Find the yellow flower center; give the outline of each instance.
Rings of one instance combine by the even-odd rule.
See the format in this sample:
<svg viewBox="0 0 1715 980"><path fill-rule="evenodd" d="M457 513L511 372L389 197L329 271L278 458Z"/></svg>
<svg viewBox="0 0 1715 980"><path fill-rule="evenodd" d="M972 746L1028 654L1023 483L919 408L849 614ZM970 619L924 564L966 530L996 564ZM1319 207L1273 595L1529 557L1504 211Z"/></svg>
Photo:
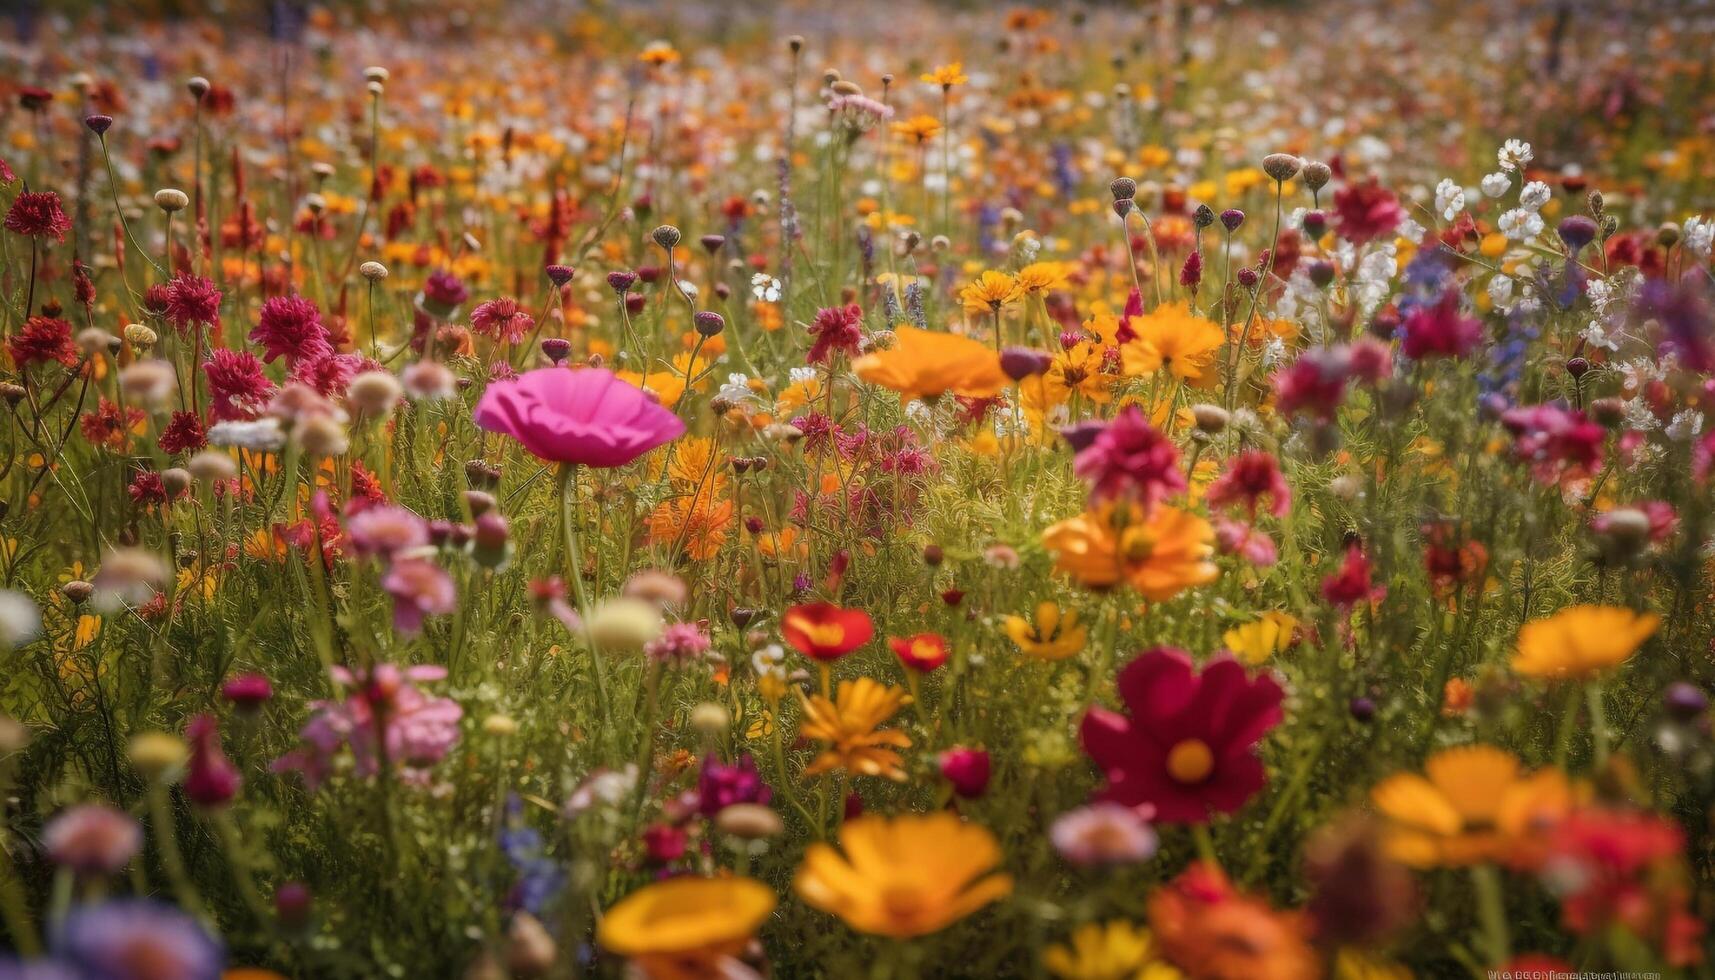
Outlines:
<svg viewBox="0 0 1715 980"><path fill-rule="evenodd" d="M1201 739L1185 739L1173 746L1167 757L1168 774L1176 781L1183 784L1195 784L1207 779L1212 772L1214 760L1210 747Z"/></svg>
<svg viewBox="0 0 1715 980"><path fill-rule="evenodd" d="M814 645L821 647L831 647L839 645L844 641L845 631L842 625L830 623L825 624L807 623L802 625L804 632Z"/></svg>
<svg viewBox="0 0 1715 980"><path fill-rule="evenodd" d="M1155 537L1144 527L1129 527L1121 535L1119 552L1123 560L1128 563L1143 563L1151 557L1155 543Z"/></svg>

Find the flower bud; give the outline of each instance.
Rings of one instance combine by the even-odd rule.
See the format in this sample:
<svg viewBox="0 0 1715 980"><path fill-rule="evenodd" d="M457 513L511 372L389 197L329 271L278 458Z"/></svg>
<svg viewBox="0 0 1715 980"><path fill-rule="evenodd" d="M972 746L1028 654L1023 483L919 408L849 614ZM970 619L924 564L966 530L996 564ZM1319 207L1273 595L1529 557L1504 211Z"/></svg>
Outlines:
<svg viewBox="0 0 1715 980"><path fill-rule="evenodd" d="M169 214L187 208L190 202L188 195L180 189L166 188L157 191L154 196L154 200L158 208Z"/></svg>
<svg viewBox="0 0 1715 980"><path fill-rule="evenodd" d="M359 266L359 273L367 280L373 283L387 278L390 272L382 263L375 261L366 261Z"/></svg>
<svg viewBox="0 0 1715 980"><path fill-rule="evenodd" d="M1331 179L1332 171L1328 164L1318 161L1313 161L1304 164L1302 174L1305 185L1313 194L1319 192Z"/></svg>
<svg viewBox="0 0 1715 980"><path fill-rule="evenodd" d="M660 247L669 251L674 248L680 243L682 236L679 229L671 225L662 224L656 227L651 234L652 240Z"/></svg>
<svg viewBox="0 0 1715 980"><path fill-rule="evenodd" d="M1278 182L1283 182L1291 179L1298 174L1303 165L1302 161L1294 155L1282 153L1273 153L1263 158L1262 168L1269 177Z"/></svg>

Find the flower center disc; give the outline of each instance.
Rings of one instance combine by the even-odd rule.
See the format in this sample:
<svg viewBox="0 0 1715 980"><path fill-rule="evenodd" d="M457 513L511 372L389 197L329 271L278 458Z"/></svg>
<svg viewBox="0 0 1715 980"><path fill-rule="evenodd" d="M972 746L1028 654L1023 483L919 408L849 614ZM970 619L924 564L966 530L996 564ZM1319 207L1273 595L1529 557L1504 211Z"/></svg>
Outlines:
<svg viewBox="0 0 1715 980"><path fill-rule="evenodd" d="M1199 783L1208 778L1213 768L1213 755L1209 746L1200 739L1189 739L1178 742L1169 752L1166 763L1169 774L1175 781L1185 784Z"/></svg>

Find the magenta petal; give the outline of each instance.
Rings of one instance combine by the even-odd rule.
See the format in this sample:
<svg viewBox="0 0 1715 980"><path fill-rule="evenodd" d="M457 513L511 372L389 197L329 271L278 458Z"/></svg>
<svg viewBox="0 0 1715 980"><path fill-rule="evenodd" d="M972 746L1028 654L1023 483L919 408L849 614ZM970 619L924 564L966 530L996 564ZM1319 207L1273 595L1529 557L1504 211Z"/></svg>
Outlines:
<svg viewBox="0 0 1715 980"><path fill-rule="evenodd" d="M569 370L555 366L526 372L513 381L490 384L473 412L473 419L480 428L512 436L531 452L544 460L606 468L621 466L683 434L685 426L676 415L652 400L639 388L624 381L604 369Z"/></svg>
<svg viewBox="0 0 1715 980"><path fill-rule="evenodd" d="M1142 654L1122 668L1117 678L1118 690L1135 722L1161 739L1169 738L1169 733L1179 726L1165 726L1191 703L1199 688L1190 657L1183 651L1171 648L1158 648Z"/></svg>
<svg viewBox="0 0 1715 980"><path fill-rule="evenodd" d="M1091 707L1085 715L1080 726L1080 738L1086 752L1103 771L1110 774L1132 758L1135 748L1130 725L1125 717L1114 712L1098 707Z"/></svg>

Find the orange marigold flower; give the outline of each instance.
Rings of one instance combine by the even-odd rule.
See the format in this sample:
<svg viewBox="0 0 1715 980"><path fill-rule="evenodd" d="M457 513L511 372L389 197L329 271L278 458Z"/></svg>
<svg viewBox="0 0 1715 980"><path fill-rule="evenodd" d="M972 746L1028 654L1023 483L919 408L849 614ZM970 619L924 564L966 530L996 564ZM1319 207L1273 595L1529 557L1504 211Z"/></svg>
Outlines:
<svg viewBox="0 0 1715 980"><path fill-rule="evenodd" d="M718 498L707 488L695 494L675 497L658 504L651 512L647 521L650 543L670 545L676 549L682 547L687 555L698 560L713 558L725 542L734 519L732 501Z"/></svg>
<svg viewBox="0 0 1715 980"><path fill-rule="evenodd" d="M968 76L963 72L962 61L955 61L944 65L938 66L932 71L922 74L919 78L925 83L939 86L945 89L968 82Z"/></svg>
<svg viewBox="0 0 1715 980"><path fill-rule="evenodd" d="M1127 375L1144 376L1164 369L1174 377L1198 387L1207 387L1216 381L1215 357L1223 342L1223 330L1215 323L1192 313L1186 302L1166 304L1130 322L1136 336L1121 347L1122 361Z"/></svg>
<svg viewBox="0 0 1715 980"><path fill-rule="evenodd" d="M1625 662L1659 629L1660 616L1653 613L1640 613L1621 607L1578 605L1565 608L1551 616L1529 622L1519 631L1517 651L1512 661L1513 668L1522 675L1543 679L1586 679Z"/></svg>
<svg viewBox="0 0 1715 980"><path fill-rule="evenodd" d="M986 270L960 290L959 297L966 312L973 315L990 314L1017 304L1023 296L1023 290L1018 280L1008 274L994 270Z"/></svg>
<svg viewBox="0 0 1715 980"><path fill-rule="evenodd" d="M1374 786L1370 796L1376 807L1390 821L1385 845L1397 861L1420 868L1468 865L1517 857L1520 846L1565 814L1575 800L1573 787L1558 769L1549 768L1527 776L1515 755L1491 745L1470 745L1440 751L1427 760L1424 775L1399 773Z"/></svg>

